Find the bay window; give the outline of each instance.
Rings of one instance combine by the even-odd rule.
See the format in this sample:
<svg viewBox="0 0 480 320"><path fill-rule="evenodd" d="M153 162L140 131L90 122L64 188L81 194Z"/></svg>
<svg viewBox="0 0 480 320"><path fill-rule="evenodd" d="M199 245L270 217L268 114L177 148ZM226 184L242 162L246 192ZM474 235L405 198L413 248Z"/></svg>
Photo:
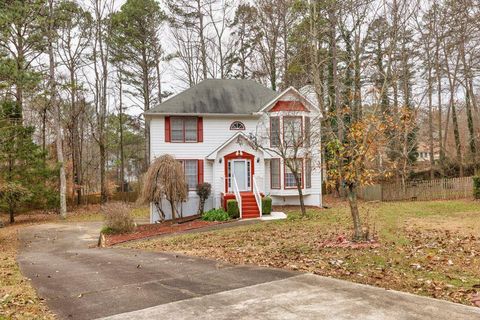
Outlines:
<svg viewBox="0 0 480 320"><path fill-rule="evenodd" d="M281 171L280 173L281 168L280 163L280 159L271 159L270 163L271 165L270 171L271 189L280 189L281 187Z"/></svg>
<svg viewBox="0 0 480 320"><path fill-rule="evenodd" d="M307 188L311 188L312 178L312 164L311 159L306 159L305 162L305 187Z"/></svg>
<svg viewBox="0 0 480 320"><path fill-rule="evenodd" d="M294 172L285 163L284 167L285 177L284 176L285 184L285 189L292 188L296 188L297 184L295 178ZM303 174L304 176L303 167L303 163L302 159L297 159L295 160L291 159L286 161L292 164L294 171L296 171L298 176L299 181L303 189Z"/></svg>
<svg viewBox="0 0 480 320"><path fill-rule="evenodd" d="M283 125L284 145L287 147L291 147L298 146L302 144L303 135L302 130L302 116L283 116Z"/></svg>
<svg viewBox="0 0 480 320"><path fill-rule="evenodd" d="M272 147L277 146L279 146L281 142L280 137L280 118L278 117L271 117L270 120L270 144Z"/></svg>

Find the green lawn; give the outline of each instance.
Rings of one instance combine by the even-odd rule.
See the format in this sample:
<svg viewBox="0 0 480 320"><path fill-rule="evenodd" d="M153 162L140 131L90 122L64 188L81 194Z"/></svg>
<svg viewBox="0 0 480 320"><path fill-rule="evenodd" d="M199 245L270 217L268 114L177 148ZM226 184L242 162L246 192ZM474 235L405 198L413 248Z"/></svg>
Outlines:
<svg viewBox="0 0 480 320"><path fill-rule="evenodd" d="M363 203L361 209L364 224L378 240L380 247L362 249L340 248L325 248L323 242L336 239L340 235L351 235L351 220L346 203L335 203L331 209L309 210L307 216L302 218L296 209L285 210L288 214L288 220L270 222L203 233L183 235L132 243L125 246L149 250L170 251L211 258L238 264L251 264L303 271L434 297L471 305L471 296L480 291L480 202L464 201L403 202L389 203Z"/></svg>

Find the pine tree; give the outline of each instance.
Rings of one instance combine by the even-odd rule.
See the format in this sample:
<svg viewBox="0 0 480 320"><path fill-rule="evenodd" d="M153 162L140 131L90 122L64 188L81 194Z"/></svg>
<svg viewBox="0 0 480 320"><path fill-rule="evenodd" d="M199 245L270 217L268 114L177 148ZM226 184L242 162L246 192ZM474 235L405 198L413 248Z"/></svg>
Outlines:
<svg viewBox="0 0 480 320"><path fill-rule="evenodd" d="M18 205L28 200L30 208L38 207L41 208L53 208L58 206L58 195L54 190L56 186L55 179L56 168L51 168L44 162L41 147L34 143L32 137L34 132L34 128L30 126L24 126L22 123L22 117L21 108L16 102L10 101L5 101L0 106L0 184L2 188L0 199L0 209L4 209L10 214L10 222L14 223L14 215L18 209Z"/></svg>

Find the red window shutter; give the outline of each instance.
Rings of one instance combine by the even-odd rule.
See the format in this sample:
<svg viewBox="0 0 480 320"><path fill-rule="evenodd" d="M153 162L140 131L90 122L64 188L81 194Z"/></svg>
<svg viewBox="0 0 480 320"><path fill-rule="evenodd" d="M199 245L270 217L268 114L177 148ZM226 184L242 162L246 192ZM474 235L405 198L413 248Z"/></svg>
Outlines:
<svg viewBox="0 0 480 320"><path fill-rule="evenodd" d="M197 141L199 142L203 142L203 119L202 117L198 117L197 120Z"/></svg>
<svg viewBox="0 0 480 320"><path fill-rule="evenodd" d="M170 117L168 116L166 117L165 118L165 142L171 142L171 134Z"/></svg>
<svg viewBox="0 0 480 320"><path fill-rule="evenodd" d="M200 184L204 182L204 160L198 160L198 183Z"/></svg>

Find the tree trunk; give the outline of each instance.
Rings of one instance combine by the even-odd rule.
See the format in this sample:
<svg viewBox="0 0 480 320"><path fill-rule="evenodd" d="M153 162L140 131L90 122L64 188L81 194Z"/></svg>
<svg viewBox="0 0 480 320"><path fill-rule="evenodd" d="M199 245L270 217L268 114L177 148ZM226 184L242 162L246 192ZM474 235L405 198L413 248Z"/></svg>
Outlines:
<svg viewBox="0 0 480 320"><path fill-rule="evenodd" d="M10 224L13 224L15 221L14 214L14 210L15 212L13 205L9 203L8 205L9 219Z"/></svg>
<svg viewBox="0 0 480 320"><path fill-rule="evenodd" d="M120 177L121 193L125 192L125 181L124 174L125 170L124 165L124 155L123 134L123 102L122 95L123 97L122 90L123 90L122 85L122 81L120 73L119 75L119 124L120 156Z"/></svg>
<svg viewBox="0 0 480 320"><path fill-rule="evenodd" d="M302 217L306 215L306 210L304 202L304 197L302 189L301 181L297 181L297 188L299 195L299 200L301 209L301 213Z"/></svg>
<svg viewBox="0 0 480 320"><path fill-rule="evenodd" d="M62 140L61 117L61 111L60 104L56 100L55 66L55 62L54 58L52 33L54 32L53 5L54 0L49 0L49 14L50 18L49 33L50 40L48 45L49 63L49 72L50 104L53 109L55 114L54 116L56 137L57 160L60 165L59 171L60 185L59 195L60 197L60 216L65 219L67 214L66 193L66 179L63 149Z"/></svg>
<svg viewBox="0 0 480 320"><path fill-rule="evenodd" d="M451 95L451 106L452 118L454 133L455 142L456 146L457 159L459 167L459 173L460 177L464 176L463 164L463 160L461 147L461 143L459 129L458 120L456 110L456 108L453 96L454 92L452 88Z"/></svg>
<svg viewBox="0 0 480 320"><path fill-rule="evenodd" d="M348 198L353 224L354 230L353 241L361 241L366 240L362 228L360 216L358 207L357 190L356 186L352 185L351 183L348 187Z"/></svg>
<svg viewBox="0 0 480 320"><path fill-rule="evenodd" d="M432 97L433 93L432 82L432 70L429 64L428 69L428 114L429 136L429 146L430 168L430 179L432 179L433 180L435 176L434 171L434 149L433 126L433 108ZM428 63L430 64L430 60Z"/></svg>
<svg viewBox="0 0 480 320"><path fill-rule="evenodd" d="M201 55L201 59L203 75L203 80L207 79L208 75L207 55L206 48L206 43L204 35L204 26L202 9L201 4L201 0L197 0L197 4L199 28L200 46Z"/></svg>

